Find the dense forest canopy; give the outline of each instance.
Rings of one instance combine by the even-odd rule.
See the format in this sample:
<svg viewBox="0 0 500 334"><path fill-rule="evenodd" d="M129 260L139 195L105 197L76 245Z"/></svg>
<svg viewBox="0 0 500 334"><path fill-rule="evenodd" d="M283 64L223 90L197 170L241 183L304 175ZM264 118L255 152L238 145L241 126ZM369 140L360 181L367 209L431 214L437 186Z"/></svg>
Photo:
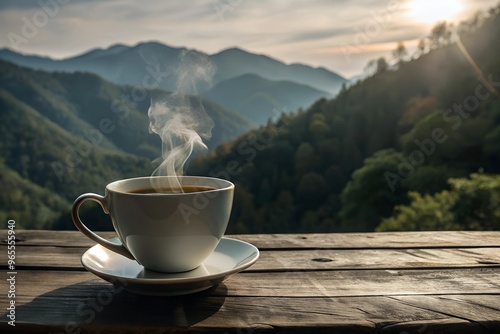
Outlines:
<svg viewBox="0 0 500 334"><path fill-rule="evenodd" d="M410 58L403 44L399 42L394 53L396 64L391 66L383 57L367 65L368 78L342 90L333 100L320 99L305 111L282 115L265 126L220 146L208 156L197 158L188 171L193 174L218 176L232 180L238 186L229 232L248 233L398 230L410 229L500 229L497 205L493 204L499 193L499 186L492 186L483 194L484 184L498 184L496 173L500 173L500 49L495 47L500 33L499 7L455 27L445 22L437 23L427 39L420 41L417 53ZM425 216L438 203L445 218L428 223ZM477 213L469 207L483 198L486 202L480 204ZM409 216L423 220L410 222ZM423 213L410 215L417 208Z"/></svg>

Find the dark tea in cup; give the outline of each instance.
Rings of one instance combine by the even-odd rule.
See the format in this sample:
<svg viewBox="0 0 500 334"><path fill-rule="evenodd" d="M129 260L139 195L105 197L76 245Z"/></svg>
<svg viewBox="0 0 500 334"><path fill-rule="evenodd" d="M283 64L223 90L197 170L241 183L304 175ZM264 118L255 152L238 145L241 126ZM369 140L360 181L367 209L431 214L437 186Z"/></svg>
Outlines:
<svg viewBox="0 0 500 334"><path fill-rule="evenodd" d="M136 194L171 194L188 193L201 192L215 190L216 188L211 187L207 186L189 185L185 185L176 188L174 187L170 187L154 188L150 187L134 189L126 192Z"/></svg>

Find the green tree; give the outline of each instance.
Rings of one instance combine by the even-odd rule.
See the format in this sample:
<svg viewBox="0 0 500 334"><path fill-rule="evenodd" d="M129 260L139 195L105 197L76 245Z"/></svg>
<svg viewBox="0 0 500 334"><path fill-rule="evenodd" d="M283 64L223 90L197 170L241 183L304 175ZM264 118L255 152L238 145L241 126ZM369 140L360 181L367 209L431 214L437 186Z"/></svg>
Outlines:
<svg viewBox="0 0 500 334"><path fill-rule="evenodd" d="M409 231L432 230L460 230L460 225L454 223L454 219L452 209L457 199L457 195L448 191L444 191L433 196L429 195L422 195L416 192L409 192L408 196L412 202L408 205L399 205L394 208L395 215L391 217L383 219L381 223L376 229L377 232L390 231Z"/></svg>
<svg viewBox="0 0 500 334"><path fill-rule="evenodd" d="M377 62L375 59L371 59L365 66L363 69L363 74L368 77L371 76L373 76L377 71Z"/></svg>
<svg viewBox="0 0 500 334"><path fill-rule="evenodd" d="M396 49L392 51L392 55L395 60L399 63L401 63L407 60L408 52L403 42L398 42L397 45Z"/></svg>
<svg viewBox="0 0 500 334"><path fill-rule="evenodd" d="M500 230L500 175L471 174L470 179L461 178L459 179L452 179L449 181L453 190L457 195L457 200L452 210L455 216L455 221L466 229L471 230Z"/></svg>
<svg viewBox="0 0 500 334"><path fill-rule="evenodd" d="M272 228L272 232L281 231L297 231L297 227L294 224L294 199L292 195L289 191L281 191L276 200L272 205L270 215L270 219L269 223Z"/></svg>
<svg viewBox="0 0 500 334"><path fill-rule="evenodd" d="M451 25L449 25L446 21L443 21L439 22L433 27L429 36L430 44L432 49L435 49L449 43L451 38Z"/></svg>
<svg viewBox="0 0 500 334"><path fill-rule="evenodd" d="M432 195L422 195L416 192L409 192L410 204L396 206L393 216L382 220L381 224L377 227L376 231L404 231L427 230L500 230L500 175L472 174L469 179L465 178L450 179L451 191L446 190Z"/></svg>
<svg viewBox="0 0 500 334"><path fill-rule="evenodd" d="M263 222L255 219L256 215L254 196L243 187L237 184L234 196L234 201L231 215L233 223L228 225L227 229L228 233L244 233L259 232L262 227ZM256 224L261 224L260 226L256 226Z"/></svg>
<svg viewBox="0 0 500 334"><path fill-rule="evenodd" d="M318 142L320 142L326 138L327 136L331 131L330 127L329 126L326 122L324 114L320 113L316 113L311 117L311 121L309 127L309 131L312 137Z"/></svg>
<svg viewBox="0 0 500 334"><path fill-rule="evenodd" d="M425 39L420 39L418 44L417 47L417 56L421 56L425 54L427 46L426 41Z"/></svg>
<svg viewBox="0 0 500 334"><path fill-rule="evenodd" d="M343 230L356 231L373 231L380 221L381 217L386 217L390 215L395 204L399 204L406 190L401 182L393 186L394 191L391 190L390 182L392 182L391 175L398 175L398 166L400 162L398 158L399 153L392 149L388 149L376 152L372 157L367 158L364 162L363 166L355 171L352 176L352 180L348 182L341 195L342 208L338 215L341 218Z"/></svg>
<svg viewBox="0 0 500 334"><path fill-rule="evenodd" d="M268 179L264 178L261 182L258 194L258 204L263 205L267 204L272 200L273 196L273 190Z"/></svg>
<svg viewBox="0 0 500 334"><path fill-rule="evenodd" d="M377 59L376 64L376 73L380 73L385 72L388 68L389 65L384 57L381 57Z"/></svg>
<svg viewBox="0 0 500 334"><path fill-rule="evenodd" d="M315 204L319 201L327 194L328 188L325 180L323 176L317 173L305 173L302 177L297 187L296 195L298 200L303 203L310 204Z"/></svg>
<svg viewBox="0 0 500 334"><path fill-rule="evenodd" d="M315 150L311 144L307 142L303 142L303 143L299 145L294 158L296 174L300 175L306 172L312 171L314 168L314 164L316 156Z"/></svg>

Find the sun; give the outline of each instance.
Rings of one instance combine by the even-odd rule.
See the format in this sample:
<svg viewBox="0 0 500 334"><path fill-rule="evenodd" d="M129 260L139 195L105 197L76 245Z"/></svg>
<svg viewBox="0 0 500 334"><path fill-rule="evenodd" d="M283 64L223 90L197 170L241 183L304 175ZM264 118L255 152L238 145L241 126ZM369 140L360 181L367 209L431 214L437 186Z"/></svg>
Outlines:
<svg viewBox="0 0 500 334"><path fill-rule="evenodd" d="M462 9L462 0L413 0L408 3L409 9L409 14L419 21L426 23L433 23L438 21L449 20L453 19L455 15L459 13Z"/></svg>

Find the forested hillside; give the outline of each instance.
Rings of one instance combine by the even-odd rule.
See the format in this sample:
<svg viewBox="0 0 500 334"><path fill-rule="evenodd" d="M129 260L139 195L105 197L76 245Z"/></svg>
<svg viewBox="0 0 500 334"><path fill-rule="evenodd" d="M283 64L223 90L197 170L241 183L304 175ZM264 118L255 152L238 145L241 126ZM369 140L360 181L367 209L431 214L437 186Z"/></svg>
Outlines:
<svg viewBox="0 0 500 334"><path fill-rule="evenodd" d="M292 111L307 107L320 98L332 97L329 93L315 89L311 87L290 81L272 81L253 74L245 74L241 76L223 81L202 95L211 100L224 105L230 109L238 112L252 120L257 124L266 124L269 118L276 116L272 110L280 109L283 105L287 106L287 111Z"/></svg>
<svg viewBox="0 0 500 334"><path fill-rule="evenodd" d="M346 79L324 68L315 68L302 64L286 64L268 56L255 54L236 48L227 49L212 55L209 55L199 51L169 46L158 42L146 42L131 46L117 44L105 49L95 49L74 57L59 60L33 55L24 55L9 49L0 49L0 59L25 67L50 71L76 72L77 71L93 73L115 84L137 86L152 85L168 91L175 91L177 83L173 79L186 54L196 55L215 66L217 70L209 82L199 82L191 87L185 87L187 93L202 95L231 110L239 112L259 125L264 124L273 115L272 110L278 104L287 104L290 111L303 107L307 107L320 97L330 97L336 94ZM151 83L150 78L157 80Z"/></svg>
<svg viewBox="0 0 500 334"><path fill-rule="evenodd" d="M401 206L415 200L415 193L425 196L451 189L450 178L460 178L464 183L471 173L500 173L500 49L496 46L500 32L500 20L497 7L484 22L471 22L461 25L459 35L464 47L460 48L446 23L438 24L429 36L418 59L407 60L402 56L396 70L390 68L385 60L379 59L373 76L347 89L342 90L335 99L318 101L306 111L284 116L272 123L223 145L206 157L197 159L190 169L191 174L212 175L228 178L236 183L237 189L230 232L265 232L374 231L383 219L401 213ZM478 224L464 223L464 218L456 214L453 228L493 228ZM493 225L500 229L500 220ZM494 194L499 191L498 187L491 190ZM382 228L392 225L386 222ZM471 182L478 187L481 183Z"/></svg>
<svg viewBox="0 0 500 334"><path fill-rule="evenodd" d="M121 178L150 175L156 166L151 161L160 156L161 142L158 136L148 132L149 122L147 111L151 101L151 94L161 95L169 93L160 91L141 91L133 87L115 85L93 74L81 73L51 73L27 69L0 60L0 132L2 136L0 143L0 182L3 192L0 198L0 218L17 220L19 228L52 228L54 223L62 215L66 221L59 227L72 228L68 213L72 202L79 194L86 192L102 193L107 183ZM215 124L212 139L207 142L210 149L249 130L254 124L244 117L205 99L202 103Z"/></svg>
<svg viewBox="0 0 500 334"><path fill-rule="evenodd" d="M2 192L0 199L0 214L4 219L15 219L21 228L51 228L53 223L63 212L67 213L73 200L81 193L91 191L99 192L106 183L117 178L139 175L147 175L152 171L150 159L104 147L112 146L101 137L95 136L96 132L88 132L93 136L88 139L81 134L77 135L61 128L24 102L2 89L0 93L0 129L2 140L0 145L1 159L0 163ZM99 140L103 141L103 146L93 145L92 140L99 145Z"/></svg>

